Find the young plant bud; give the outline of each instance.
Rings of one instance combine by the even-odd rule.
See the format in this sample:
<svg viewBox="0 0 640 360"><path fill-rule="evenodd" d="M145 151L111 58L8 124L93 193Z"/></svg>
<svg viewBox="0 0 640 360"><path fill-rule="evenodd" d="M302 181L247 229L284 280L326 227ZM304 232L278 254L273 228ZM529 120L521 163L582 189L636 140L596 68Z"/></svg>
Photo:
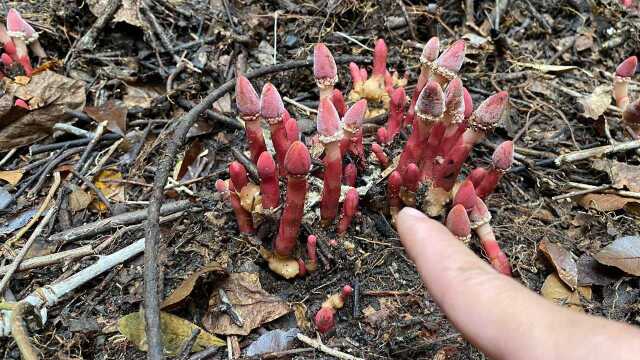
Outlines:
<svg viewBox="0 0 640 360"><path fill-rule="evenodd" d="M320 309L316 314L314 318L314 322L317 329L320 333L326 333L332 330L335 326L335 321L334 317L337 310L342 308L346 300L351 294L353 290L350 285L345 285L343 288L341 293L332 295L323 303Z"/></svg>
<svg viewBox="0 0 640 360"><path fill-rule="evenodd" d="M483 199L494 191L495 188L505 172L509 170L513 162L514 156L514 149L512 141L505 141L498 146L494 152L492 158L492 168L487 172L478 186L476 192L477 192L477 196Z"/></svg>
<svg viewBox="0 0 640 360"><path fill-rule="evenodd" d="M241 200L239 196L239 192L240 192L242 188L236 187L231 179L229 182L229 200L234 211L239 229L241 233L250 234L254 232L253 222L251 215L247 210L242 207Z"/></svg>
<svg viewBox="0 0 640 360"><path fill-rule="evenodd" d="M464 107L465 107L464 114L464 118L467 119L473 114L474 107L473 104L473 100L470 94L467 89L463 86L463 91Z"/></svg>
<svg viewBox="0 0 640 360"><path fill-rule="evenodd" d="M337 233L341 234L345 234L352 221L354 216L357 212L359 199L359 194L355 188L351 188L346 194L342 209L342 215L338 226Z"/></svg>
<svg viewBox="0 0 640 360"><path fill-rule="evenodd" d="M507 91L502 91L491 96L481 103L469 120L469 126L472 130L477 132L488 133L492 131L500 120L502 119L507 108L509 99Z"/></svg>
<svg viewBox="0 0 640 360"><path fill-rule="evenodd" d="M280 196L280 191L278 182L276 165L271 154L267 150L260 155L260 156L257 162L257 170L261 180L260 187L260 191L262 199L262 207L265 209L274 209L279 206Z"/></svg>
<svg viewBox="0 0 640 360"><path fill-rule="evenodd" d="M307 239L307 255L309 259L306 267L311 273L317 270L318 259L317 256L317 237L313 235L309 235Z"/></svg>
<svg viewBox="0 0 640 360"><path fill-rule="evenodd" d="M454 197L453 201L453 205L462 205L469 213L475 206L477 201L476 198L477 197L473 182L467 179L459 188Z"/></svg>
<svg viewBox="0 0 640 360"><path fill-rule="evenodd" d="M27 44L29 40L28 32L33 30L15 9L10 9L7 15L7 33L12 39L15 45L16 52L15 53L17 60L22 66L27 76L30 76L33 71L29 57L28 52Z"/></svg>
<svg viewBox="0 0 640 360"><path fill-rule="evenodd" d="M283 102L276 88L270 83L268 83L263 86L260 102L260 115L270 126L271 132L271 136L276 153L276 162L281 170L281 174L283 174L284 158L289 146L286 131L283 120L286 113Z"/></svg>
<svg viewBox="0 0 640 360"><path fill-rule="evenodd" d="M314 46L313 65L313 70L316 83L320 90L320 99L330 97L333 91L333 88L338 79L337 74L337 67L331 53L324 43L319 43Z"/></svg>
<svg viewBox="0 0 640 360"><path fill-rule="evenodd" d="M1 41L5 52L6 53L13 58L16 54L16 50L15 45L13 41L9 35L8 35L6 27L2 24L0 24L0 43Z"/></svg>
<svg viewBox="0 0 640 360"><path fill-rule="evenodd" d="M17 107L23 108L24 109L29 110L31 109L28 103L22 99L18 99L20 98L16 99L14 105Z"/></svg>
<svg viewBox="0 0 640 360"><path fill-rule="evenodd" d="M459 239L465 243L469 242L471 238L471 226L467 211L462 204L458 204L453 207L450 211L447 217L446 221L446 225L449 230Z"/></svg>
<svg viewBox="0 0 640 360"><path fill-rule="evenodd" d="M282 258L289 258L294 250L299 232L304 210L304 206L307 190L307 176L310 170L311 162L309 151L303 143L297 141L292 143L286 154L284 164L287 174L287 191L285 204L279 227L279 231L275 243L275 251L276 255Z"/></svg>
<svg viewBox="0 0 640 360"><path fill-rule="evenodd" d="M357 174L357 168L355 164L353 163L349 163L344 167L343 176L343 184L351 187L355 187L356 186Z"/></svg>
<svg viewBox="0 0 640 360"><path fill-rule="evenodd" d="M449 81L456 77L463 63L465 55L465 49L466 45L464 40L457 40L438 57L434 71L436 78L440 85L444 85Z"/></svg>
<svg viewBox="0 0 640 360"><path fill-rule="evenodd" d="M389 139L388 133L386 128L382 127L379 127L376 133L376 138L379 144L386 144L391 142Z"/></svg>
<svg viewBox="0 0 640 360"><path fill-rule="evenodd" d="M376 158L382 167L383 168L387 168L389 165L389 161L388 157L381 146L377 143L374 142L371 147L372 151L374 154Z"/></svg>
<svg viewBox="0 0 640 360"><path fill-rule="evenodd" d="M347 109L344 97L342 93L339 89L333 89L331 100L338 113L340 117L344 116L347 110Z"/></svg>
<svg viewBox="0 0 640 360"><path fill-rule="evenodd" d="M285 117L284 123L286 136L289 143L300 140L300 134L297 121L295 118L289 117Z"/></svg>
<svg viewBox="0 0 640 360"><path fill-rule="evenodd" d="M340 120L337 111L329 99L321 99L319 106L317 120L317 129L320 136L320 140L325 146L325 153L324 162L325 166L324 177L324 184L320 206L320 209L322 221L325 226L331 223L336 218L339 200L342 175L342 155L340 149L340 142L343 136Z"/></svg>
<svg viewBox="0 0 640 360"><path fill-rule="evenodd" d="M483 168L475 168L475 169L471 171L468 177L469 180L473 183L474 187L478 187L479 186L486 175L488 171L487 169Z"/></svg>
<svg viewBox="0 0 640 360"><path fill-rule="evenodd" d="M266 149L263 133L260 123L260 98L250 82L246 77L239 75L236 80L236 103L240 116L245 123L245 130L251 156L251 160L255 164L258 158Z"/></svg>
<svg viewBox="0 0 640 360"><path fill-rule="evenodd" d="M511 267L506 256L498 244L494 233L490 224L491 215L485 204L478 196L476 205L469 215L469 217L472 223L472 227L476 232L487 256L492 266L499 272L507 276L511 276Z"/></svg>
<svg viewBox="0 0 640 360"><path fill-rule="evenodd" d="M431 65L437 58L439 53L439 49L440 45L438 37L434 36L426 43L421 54L420 59L420 63L423 65L427 65L429 70L431 70Z"/></svg>
<svg viewBox="0 0 640 360"><path fill-rule="evenodd" d="M403 118L404 112L404 107L406 100L406 95L405 91L403 87L399 87L392 90L391 95L389 115L387 125L388 141L392 141L394 137L398 134L402 125Z"/></svg>
<svg viewBox="0 0 640 360"><path fill-rule="evenodd" d="M6 53L2 53L2 56L1 54L0 59L6 69L11 67L13 63L13 59Z"/></svg>
<svg viewBox="0 0 640 360"><path fill-rule="evenodd" d="M397 171L393 171L390 175L388 179L387 188L387 194L389 205L390 212L394 221L397 214L400 210L402 204L400 196L400 192L403 181L401 174Z"/></svg>
<svg viewBox="0 0 640 360"><path fill-rule="evenodd" d="M376 41L374 51L373 67L373 71L372 76L378 76L383 77L387 71L386 61L387 61L388 50L386 44L381 38Z"/></svg>
<svg viewBox="0 0 640 360"><path fill-rule="evenodd" d="M237 161L235 161L229 164L229 172L231 179L239 192L249 183L247 172L244 166Z"/></svg>
<svg viewBox="0 0 640 360"><path fill-rule="evenodd" d="M415 193L418 189L420 180L420 171L416 164L408 164L404 177L403 175L403 183L406 188L411 192Z"/></svg>
<svg viewBox="0 0 640 360"><path fill-rule="evenodd" d="M354 104L347 110L342 118L344 126L344 137L341 142L340 146L343 157L347 152L347 151L357 158L362 160L365 156L364 154L363 135L361 129L364 118L367 111L367 102L365 99L361 99Z"/></svg>
<svg viewBox="0 0 640 360"><path fill-rule="evenodd" d="M224 194L225 193L228 191L228 187L225 181L221 179L217 179L215 183L215 187L216 191Z"/></svg>
<svg viewBox="0 0 640 360"><path fill-rule="evenodd" d="M620 108L624 109L629 102L628 91L628 84L632 77L635 73L637 66L638 61L636 56L631 56L623 61L616 69L616 73L614 79L614 97L616 101L616 105Z"/></svg>

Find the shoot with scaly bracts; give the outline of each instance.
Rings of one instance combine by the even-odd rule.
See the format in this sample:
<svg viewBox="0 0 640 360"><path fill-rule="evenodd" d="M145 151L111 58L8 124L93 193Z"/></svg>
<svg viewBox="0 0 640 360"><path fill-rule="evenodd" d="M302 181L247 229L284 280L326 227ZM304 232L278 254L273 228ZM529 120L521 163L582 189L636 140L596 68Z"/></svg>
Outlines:
<svg viewBox="0 0 640 360"><path fill-rule="evenodd" d="M340 117L344 116L347 110L347 108L344 97L342 93L339 89L334 89L332 93L331 100L335 107Z"/></svg>
<svg viewBox="0 0 640 360"><path fill-rule="evenodd" d="M280 174L284 176L284 158L289 146L289 142L287 138L286 130L284 124L285 110L283 102L277 89L270 82L263 86L260 102L260 116L270 125L271 137L276 154L276 162L280 170Z"/></svg>
<svg viewBox="0 0 640 360"><path fill-rule="evenodd" d="M433 79L443 86L456 77L464 61L466 46L465 40L457 40L440 55L436 61L435 65L432 69L433 73Z"/></svg>
<svg viewBox="0 0 640 360"><path fill-rule="evenodd" d="M494 152L492 158L492 166L484 175L479 183L476 187L476 192L477 196L483 199L491 193L492 193L505 172L510 169L514 158L514 151L513 142L509 141L505 141L498 146Z"/></svg>
<svg viewBox="0 0 640 360"><path fill-rule="evenodd" d="M15 45L13 41L7 32L7 30L4 24L0 24L0 42L2 42L3 50L4 48L5 53L12 57L14 57L16 53L16 50Z"/></svg>
<svg viewBox="0 0 640 360"><path fill-rule="evenodd" d="M416 203L416 194L419 188L421 172L417 165L411 162L407 167L403 176L403 180L404 190L401 194L404 203L408 206L415 207Z"/></svg>
<svg viewBox="0 0 640 360"><path fill-rule="evenodd" d="M337 310L342 308L346 300L351 294L353 290L350 285L345 285L340 293L329 296L327 300L322 305L320 309L316 314L314 318L314 322L317 329L320 333L326 333L332 330L335 326L335 314Z"/></svg>
<svg viewBox="0 0 640 360"><path fill-rule="evenodd" d="M635 73L638 63L636 56L631 56L623 61L616 69L613 84L615 103L619 108L623 109L629 104L628 89L628 84L632 77Z"/></svg>
<svg viewBox="0 0 640 360"><path fill-rule="evenodd" d="M469 216L472 223L472 227L478 236L491 265L499 272L507 276L511 276L511 267L506 256L500 248L490 224L491 215L483 200L477 197L476 200L476 204Z"/></svg>
<svg viewBox="0 0 640 360"><path fill-rule="evenodd" d="M403 180L402 181L402 177L398 171L393 171L390 175L387 184L387 194L389 206L389 210L392 217L394 224L398 213L402 206L402 201L400 197L400 192Z"/></svg>
<svg viewBox="0 0 640 360"><path fill-rule="evenodd" d="M379 144L374 142L371 147L374 154L376 158L382 167L383 168L387 168L389 165L389 159L384 150Z"/></svg>
<svg viewBox="0 0 640 360"><path fill-rule="evenodd" d="M33 30L15 9L10 9L7 15L7 33L12 39L15 46L15 54L17 62L21 64L27 76L30 76L33 70L29 56L27 45L30 39L28 32Z"/></svg>
<svg viewBox="0 0 640 360"><path fill-rule="evenodd" d="M344 136L340 143L341 155L344 156L348 154L352 155L361 161L364 161L365 154L364 153L363 136L361 128L367 109L367 102L364 98L355 103L347 110L342 118Z"/></svg>
<svg viewBox="0 0 640 360"><path fill-rule="evenodd" d="M284 123L287 139L289 143L300 140L300 134L297 121L296 119L289 116L288 117L288 113L285 113Z"/></svg>
<svg viewBox="0 0 640 360"><path fill-rule="evenodd" d="M471 241L471 226L467 211L463 204L458 204L453 207L449 212L447 216L446 223L447 228L460 240L464 243L467 244Z"/></svg>
<svg viewBox="0 0 640 360"><path fill-rule="evenodd" d="M260 98L250 82L246 77L239 75L236 81L236 104L241 118L245 124L245 130L248 144L251 155L252 162L256 164L259 156L266 150L266 147L260 122Z"/></svg>
<svg viewBox="0 0 640 360"><path fill-rule="evenodd" d="M402 125L404 114L404 107L406 100L406 94L403 86L392 90L391 95L389 114L387 124L387 142L391 142L398 133Z"/></svg>
<svg viewBox="0 0 640 360"><path fill-rule="evenodd" d="M359 194L355 188L350 188L345 196L342 208L342 214L338 225L337 232L339 234L344 234L347 230L351 223L354 217L357 212L359 199Z"/></svg>
<svg viewBox="0 0 640 360"><path fill-rule="evenodd" d="M313 71L316 83L320 92L320 99L331 98L333 94L334 86L338 80L336 63L331 53L324 43L319 43L314 46L313 63Z"/></svg>
<svg viewBox="0 0 640 360"><path fill-rule="evenodd" d="M476 204L476 197L477 197L475 189L473 182L468 179L466 179L458 189L454 197L453 202L453 206L462 205L466 210L468 212L472 211Z"/></svg>
<svg viewBox="0 0 640 360"><path fill-rule="evenodd" d="M420 58L420 72L412 97L408 112L404 122L405 127L413 123L415 116L415 106L420 93L428 81L431 75L433 67L435 66L435 61L438 57L440 44L438 37L433 37L426 43Z"/></svg>
<svg viewBox="0 0 640 360"><path fill-rule="evenodd" d="M320 142L325 146L324 159L324 166L325 164L323 187L320 208L322 223L326 226L332 223L336 216L339 201L342 176L342 154L340 148L340 143L343 137L343 132L338 113L330 100L321 98L319 106L317 118L317 129L320 136Z"/></svg>
<svg viewBox="0 0 640 360"><path fill-rule="evenodd" d="M308 261L306 265L307 270L313 272L317 270L318 259L317 256L317 237L313 235L309 235L307 239L307 251Z"/></svg>
<svg viewBox="0 0 640 360"><path fill-rule="evenodd" d="M343 176L343 184L351 187L355 187L357 180L357 168L354 163L349 163L344 167Z"/></svg>
<svg viewBox="0 0 640 360"><path fill-rule="evenodd" d="M255 231L253 225L253 223L250 212L242 207L241 202L239 195L239 190L234 184L232 180L229 180L228 187L228 196L230 203L235 215L240 232L246 234L251 234Z"/></svg>
<svg viewBox="0 0 640 360"><path fill-rule="evenodd" d="M257 160L257 168L260 179L260 190L262 201L262 209L269 209L273 210L279 206L280 198L280 191L277 176L277 168L272 156L268 151L264 151Z"/></svg>

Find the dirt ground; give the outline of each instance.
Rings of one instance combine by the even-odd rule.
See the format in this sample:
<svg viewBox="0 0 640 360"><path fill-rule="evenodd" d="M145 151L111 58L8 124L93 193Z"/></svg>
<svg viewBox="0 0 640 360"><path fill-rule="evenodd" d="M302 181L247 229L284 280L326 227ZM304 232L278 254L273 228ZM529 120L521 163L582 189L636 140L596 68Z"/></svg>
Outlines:
<svg viewBox="0 0 640 360"><path fill-rule="evenodd" d="M140 221L66 243L50 241L55 234L113 215L145 208L152 197L151 188L170 136L170 124L223 82L233 79L237 71L248 72L273 65L274 58L279 63L310 58L315 42L324 41L336 57L350 55L370 58L374 41L381 36L389 47L389 66L409 75L410 90L419 70L420 44L437 35L445 45L463 37L469 46L461 75L476 104L494 92L507 89L510 96L510 114L489 138L475 147L468 164L487 166L497 143L516 138L516 163L487 201L497 239L511 261L514 278L538 294L555 268L539 249L540 242L548 241L571 253L577 264L578 282L590 291L568 301L576 310L634 324L640 323L639 278L611 267L597 270L592 256L621 236L639 236L639 199L620 197L619 190L635 191L632 186L603 188L598 199L578 194L561 199L555 197L581 190L575 183L591 186L617 183L610 169L619 164L640 165L635 150L555 166L552 160L564 153L632 140L620 120L620 110L610 109L591 119L580 100L601 85L610 85L617 63L639 52L639 15L621 7L617 1L543 0L513 1L497 12L494 1L359 1L232 1L123 0L115 21L108 21L89 48L81 49L76 42L94 26L107 1L53 1L34 4L11 2L36 29L49 56L63 61L52 70L85 84L86 106L104 110L106 100L114 99L124 106L127 138L103 166L114 170L100 181L113 194L111 215L93 202L69 211L70 201L62 199L63 210L36 242L31 257L108 241L98 254L111 254L145 235ZM183 165L175 166L179 182L192 179L184 173L199 169L192 184L165 190L166 202L188 199L193 203L177 218L162 224L159 252L161 300L173 292L184 280L214 260L224 273L256 272L263 290L291 304L291 312L234 339L243 349L267 330L297 328L315 338L312 319L324 299L348 283L358 291L337 314L337 329L321 337L327 346L366 359L481 359L486 357L465 341L436 306L403 249L388 216L384 183L376 184L361 201L360 211L346 236L337 239L351 246L326 246L337 234L307 221L299 239L315 233L322 243L320 270L302 279L284 280L270 271L258 252L259 243L270 244L274 228L249 238L240 235L231 208L214 187L214 180L228 178L227 165L235 159L233 149L247 149L243 130L238 128L233 92L214 103L214 112L200 118L179 155ZM137 256L87 283L49 308L47 323L41 328L30 323L31 341L46 358L75 359L141 359L146 356L118 331L118 320L143 308L143 256ZM317 108L317 89L309 65L254 78L256 90L270 80L283 95L307 107ZM96 261L96 255L15 273L9 287L16 299L21 299L39 287L64 278ZM215 271L201 276L189 297L166 311L207 329L209 301L218 302L216 287L224 277ZM42 203L53 182L50 175L39 191L24 193L0 215L8 220ZM1 168L10 172L49 157L52 151L30 156L29 147L23 145ZM307 139L315 132L315 117L301 106L286 105ZM2 359L19 359L19 351L13 338L0 338ZM55 166L63 175L63 184L73 184L65 175L81 157L79 152ZM19 243L3 247L0 266L8 265L29 233ZM307 351L281 358L320 359L331 357L319 351ZM339 64L339 89L351 87L347 64ZM76 139L74 135L37 139L36 145L53 144ZM95 132L96 121L79 119L74 125ZM4 187L12 193L39 172L32 170L14 187ZM582 270L598 272L598 281L581 281ZM104 155L113 140L98 144L94 153ZM180 57L190 60L190 65L173 74ZM376 124L368 124L366 146L372 142ZM470 247L482 257L482 247L474 239ZM212 358L228 358L224 346ZM0 234L5 246L14 232ZM474 3L474 13L465 12L465 3ZM113 108L103 115L110 119L118 116ZM402 142L397 142L390 151L399 154ZM631 93L638 89L638 82L630 82ZM291 348L309 347L297 341Z"/></svg>

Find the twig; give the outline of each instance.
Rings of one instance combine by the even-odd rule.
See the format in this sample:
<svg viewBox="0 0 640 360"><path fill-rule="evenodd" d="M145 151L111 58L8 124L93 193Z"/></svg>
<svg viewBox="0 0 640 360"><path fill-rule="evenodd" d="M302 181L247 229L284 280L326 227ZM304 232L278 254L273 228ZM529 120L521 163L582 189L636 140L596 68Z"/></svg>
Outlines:
<svg viewBox="0 0 640 360"><path fill-rule="evenodd" d="M247 171L254 182L258 183L260 178L256 167L251 160L244 155L241 151L234 147L230 147L231 151L237 161L241 163L247 170Z"/></svg>
<svg viewBox="0 0 640 360"><path fill-rule="evenodd" d="M49 173L51 171L68 157L84 150L81 148L76 148L74 149L70 149L65 151L49 163L31 180L27 183L16 193L14 197L17 198L33 181L38 180L36 184L29 192L30 196L34 195L39 191L46 181Z"/></svg>
<svg viewBox="0 0 640 360"><path fill-rule="evenodd" d="M107 3L103 10L101 15L86 33L76 44L75 48L80 51L93 49L96 45L96 39L99 34L111 20L122 3L120 0L112 0L107 2ZM65 63L68 62L69 59L65 59ZM74 50L73 48L70 51L71 54Z"/></svg>
<svg viewBox="0 0 640 360"><path fill-rule="evenodd" d="M75 241L79 239L107 232L120 227L139 223L146 220L148 214L145 208L137 211L124 213L94 222L86 224L61 232L52 235L48 241L52 241L65 243ZM159 211L162 216L164 216L185 210L193 206L193 205L188 199L164 204Z"/></svg>
<svg viewBox="0 0 640 360"><path fill-rule="evenodd" d="M262 360L271 359L276 359L282 357L300 354L316 350L313 348L295 348L297 349L292 349L276 352L265 353L253 356L248 357L248 359L258 359Z"/></svg>
<svg viewBox="0 0 640 360"><path fill-rule="evenodd" d="M76 171L76 170L72 168L71 167L70 172L79 179L95 193L96 195L105 206L108 210L110 214L113 214L113 210L109 201L103 193L88 179Z"/></svg>
<svg viewBox="0 0 640 360"><path fill-rule="evenodd" d="M86 138L91 139L94 137L94 134L89 131L82 129L66 123L57 123L53 126L53 130L57 130L72 134L82 138Z"/></svg>
<svg viewBox="0 0 640 360"><path fill-rule="evenodd" d="M4 165L16 152L17 150L17 148L12 148L0 161L0 166Z"/></svg>
<svg viewBox="0 0 640 360"><path fill-rule="evenodd" d="M0 294L4 292L4 290L9 283L11 278L18 268L20 264L43 229L48 223L55 212L53 208L48 211L46 216L42 220L30 236L18 254L13 260L7 271L0 282Z"/></svg>
<svg viewBox="0 0 640 360"><path fill-rule="evenodd" d="M22 261L16 271L19 272L51 265L65 261L83 257L95 253L91 245L87 245L78 248L42 256L34 257ZM10 265L0 267L0 274L4 274L9 271Z"/></svg>
<svg viewBox="0 0 640 360"><path fill-rule="evenodd" d="M351 360L364 360L364 359L356 357L352 355L336 350L325 345L316 340L314 340L300 333L297 334L297 339L306 344L314 348L327 354L335 357L340 359Z"/></svg>
<svg viewBox="0 0 640 360"><path fill-rule="evenodd" d="M82 174L86 173L87 167L87 161L89 158L89 156L95 146L99 141L103 133L106 126L106 121L100 123L96 129L93 137L85 149L78 162L75 164L74 169Z"/></svg>
<svg viewBox="0 0 640 360"><path fill-rule="evenodd" d="M217 353L220 348L216 346L213 346L206 349L192 355L189 359L190 360L201 360L209 357Z"/></svg>
<svg viewBox="0 0 640 360"><path fill-rule="evenodd" d="M590 188L582 190L572 192L552 197L552 200L555 201L561 200L563 199L570 198L587 194L599 191L605 190L611 188L611 184L606 184L604 185L598 186L594 186Z"/></svg>
<svg viewBox="0 0 640 360"><path fill-rule="evenodd" d="M609 193L611 193L625 197L640 199L640 192L636 192L623 190L606 189L602 192ZM588 190L591 189L596 189L597 191L598 186L596 186L585 184L573 182L567 182L567 185L577 188L582 189Z"/></svg>
<svg viewBox="0 0 640 360"><path fill-rule="evenodd" d="M596 157L612 153L628 151L640 148L640 140L629 141L629 142L614 144L616 145L608 145L587 149L572 152L558 156L554 161L555 166L559 166L566 163L570 163L594 157Z"/></svg>
<svg viewBox="0 0 640 360"><path fill-rule="evenodd" d="M407 11L404 3L403 0L396 0L397 3L400 7L404 17L407 23L412 39L416 40L417 39L414 28L413 24Z"/></svg>
<svg viewBox="0 0 640 360"><path fill-rule="evenodd" d="M64 148L74 148L86 145L92 140L87 138L85 139L80 139L67 141L63 142L44 145L38 145L40 144L32 145L29 149L30 155L34 155ZM121 135L113 133L109 133L102 136L102 141L114 141L122 137Z"/></svg>
<svg viewBox="0 0 640 360"><path fill-rule="evenodd" d="M283 101L291 104L301 109L307 113L307 115L313 114L317 114L318 111L298 102L293 99L292 99L285 96L281 99L283 99Z"/></svg>
<svg viewBox="0 0 640 360"><path fill-rule="evenodd" d="M24 312L30 305L26 303L18 303L11 313L10 326L13 330L13 337L20 351L22 359L27 360L37 360L41 358L38 352L29 341L29 336L24 319Z"/></svg>
<svg viewBox="0 0 640 360"><path fill-rule="evenodd" d="M189 129L206 109L210 108L214 102L233 89L236 81L232 79L211 92L197 105L173 123L173 136L167 143L163 156L160 160L154 181L152 194L148 210L148 219L145 233L146 249L144 256L144 283L145 313L145 327L149 348L159 347L161 342L158 288L158 250L160 238L160 229L159 224L160 210L164 197L164 191L170 172L173 167L179 149L183 147ZM247 74L247 78L251 79L268 74L303 67L313 66L312 60L297 60L262 68ZM352 62L369 62L367 58L348 56L334 58L337 64Z"/></svg>
<svg viewBox="0 0 640 360"><path fill-rule="evenodd" d="M192 348L196 341L201 331L201 329L196 327L197 328L194 328L188 339L182 344L178 353L177 359L181 360L185 360L188 358Z"/></svg>

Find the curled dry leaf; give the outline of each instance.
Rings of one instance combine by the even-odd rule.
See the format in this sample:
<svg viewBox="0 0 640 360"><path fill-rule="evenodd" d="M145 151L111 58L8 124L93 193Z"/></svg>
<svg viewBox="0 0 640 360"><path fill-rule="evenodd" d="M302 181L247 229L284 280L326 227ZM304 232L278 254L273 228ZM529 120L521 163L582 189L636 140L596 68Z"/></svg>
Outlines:
<svg viewBox="0 0 640 360"><path fill-rule="evenodd" d="M170 356L175 356L184 342L189 339L193 330L200 327L190 322L174 315L164 312L160 312L160 324L162 335L162 342L164 354ZM118 330L141 351L147 351L148 347L145 331L144 315L140 312L125 315L118 320ZM200 351L212 346L218 347L226 345L226 342L202 329L191 350L194 351Z"/></svg>
<svg viewBox="0 0 640 360"><path fill-rule="evenodd" d="M0 150L7 150L16 147L30 144L49 135L56 123L65 121L71 117L65 113L65 109L80 110L85 106L85 85L82 81L74 80L50 71L43 71L32 76L30 81L24 85L13 82L8 78L1 80L5 93L0 99ZM26 110L13 106L16 97L29 103L31 110Z"/></svg>
<svg viewBox="0 0 640 360"><path fill-rule="evenodd" d="M575 290L577 286L577 282L578 274L577 265L570 252L559 245L551 242L544 238L539 245L539 249L551 263L556 270L560 278L573 290Z"/></svg>
<svg viewBox="0 0 640 360"><path fill-rule="evenodd" d="M89 204L90 204L92 200L92 196L87 192L83 190L78 186L74 184L70 184L69 187L71 189L71 193L69 195L69 209L74 212L79 211L86 209Z"/></svg>
<svg viewBox="0 0 640 360"><path fill-rule="evenodd" d="M578 100L578 101L582 106L582 115L588 118L596 120L606 111L611 102L611 86L599 86L594 89L593 93Z"/></svg>
<svg viewBox="0 0 640 360"><path fill-rule="evenodd" d="M595 259L602 264L616 267L631 275L640 276L640 236L626 236L617 239L594 255Z"/></svg>
<svg viewBox="0 0 640 360"><path fill-rule="evenodd" d="M214 261L209 263L197 271L192 274L181 283L161 304L161 309L170 308L182 302L190 295L197 283L201 281L218 279L223 277L227 274L224 267L219 263Z"/></svg>
<svg viewBox="0 0 640 360"><path fill-rule="evenodd" d="M597 159L592 163L592 167L597 170L607 172L614 188L621 189L627 189L634 192L640 192L640 166L635 165L631 165L613 160L605 159Z"/></svg>
<svg viewBox="0 0 640 360"><path fill-rule="evenodd" d="M551 273L546 279L541 289L541 293L543 297L554 302L567 307L572 310L579 312L585 312L581 301L581 297L587 300L591 300L592 292L590 287L577 287L577 290L573 291L566 286L564 282L562 282L556 273Z"/></svg>
<svg viewBox="0 0 640 360"><path fill-rule="evenodd" d="M237 326L226 313L217 311L216 308L220 303L218 291L214 291L209 304L209 309L204 319L204 327L213 333L228 335L247 335L254 329L265 323L272 321L291 311L289 305L281 299L264 291L261 286L257 272L241 272L232 274L220 283L220 288L224 289L233 308L244 322L242 327Z"/></svg>

